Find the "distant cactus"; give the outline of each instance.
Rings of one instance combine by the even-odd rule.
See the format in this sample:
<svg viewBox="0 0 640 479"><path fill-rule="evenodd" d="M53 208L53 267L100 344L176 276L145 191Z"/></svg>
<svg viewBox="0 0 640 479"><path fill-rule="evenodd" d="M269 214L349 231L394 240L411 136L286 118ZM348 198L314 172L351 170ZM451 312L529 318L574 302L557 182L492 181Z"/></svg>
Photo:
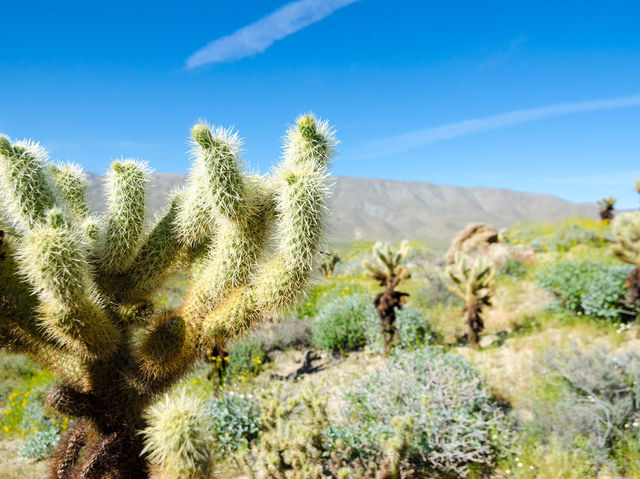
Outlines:
<svg viewBox="0 0 640 479"><path fill-rule="evenodd" d="M493 262L486 256L480 257L470 264L468 257L461 253L456 253L454 264L446 267L444 271L445 277L448 281L448 288L466 302L463 311L463 315L469 328L469 344L476 349L479 344L479 334L484 328L484 323L482 317L482 311L485 306L491 305L491 299L494 292L494 280L496 272Z"/></svg>
<svg viewBox="0 0 640 479"><path fill-rule="evenodd" d="M192 129L194 166L185 189L174 192L165 210L149 229L146 224L146 190L151 178L145 163L129 160L114 161L106 178L107 206L101 218L90 215L86 199L87 179L78 167L71 165L58 167L48 163L47 152L34 142L12 142L0 135L0 224L3 232L0 247L0 347L30 355L35 361L54 372L61 381L45 396L50 407L65 415L82 419L63 438L53 459L50 477L82 479L116 477L144 478L149 476L148 458L139 432L148 426L143 413L161 394L183 377L207 348L242 335L263 319L270 318L295 302L308 283L323 234L327 191L327 167L334 153L335 137L327 123L303 115L287 133L283 161L270 176L247 175L240 160L240 141L236 133L200 123ZM194 280L183 306L174 311L155 311L151 296L178 266L192 264Z"/></svg>
<svg viewBox="0 0 640 479"><path fill-rule="evenodd" d="M629 294L626 301L632 306L640 300L640 211L620 213L612 222L612 228L617 241L611 245L612 252L618 259L635 266L627 278L627 286L629 290Z"/></svg>
<svg viewBox="0 0 640 479"><path fill-rule="evenodd" d="M319 268L324 277L329 278L333 273L337 264L341 261L340 257L337 254L329 252L330 253L323 253L320 261Z"/></svg>
<svg viewBox="0 0 640 479"><path fill-rule="evenodd" d="M601 199L598 203L599 209L599 213L600 217L603 222L608 222L612 220L614 216L614 207L616 200L612 197L610 197Z"/></svg>
<svg viewBox="0 0 640 479"><path fill-rule="evenodd" d="M395 324L396 318L395 310L401 308L406 300L408 293L394 291L398 284L411 276L409 271L404 264L411 250L409 243L406 239L396 248L387 243L376 243L373 247L374 263L364 260L363 265L371 278L379 282L381 286L385 287L385 291L377 294L373 301L381 321L381 325L385 346L385 354L389 354L394 346L400 344L401 340L399 333Z"/></svg>

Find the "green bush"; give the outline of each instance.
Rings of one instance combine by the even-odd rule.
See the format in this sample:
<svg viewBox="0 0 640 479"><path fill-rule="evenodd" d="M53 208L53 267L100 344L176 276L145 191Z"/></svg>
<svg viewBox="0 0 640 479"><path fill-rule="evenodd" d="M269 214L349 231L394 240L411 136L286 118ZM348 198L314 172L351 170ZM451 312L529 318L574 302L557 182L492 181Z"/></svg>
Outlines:
<svg viewBox="0 0 640 479"><path fill-rule="evenodd" d="M377 314L369 297L357 294L337 298L327 304L314 320L312 324L312 345L335 353L353 350L363 347L366 343L365 328L372 318L377 318Z"/></svg>
<svg viewBox="0 0 640 479"><path fill-rule="evenodd" d="M628 467L634 462L640 465L640 456L637 450L640 439L640 354L631 350L614 355L605 348L586 350L574 346L570 353L563 353L554 348L547 352L539 363L544 378L530 396L529 405L535 419L526 423L526 430L537 441L558 440L564 449L580 451L600 465L614 470ZM617 458L620 446L629 451L636 450L635 457L627 457L624 462Z"/></svg>
<svg viewBox="0 0 640 479"><path fill-rule="evenodd" d="M263 340L259 337L254 335L241 340L233 344L228 351L228 365L225 375L229 382L234 380L257 375L268 358L265 349Z"/></svg>
<svg viewBox="0 0 640 479"><path fill-rule="evenodd" d="M546 268L538 274L537 279L541 286L553 292L558 298L563 307L580 315L587 315L608 320L614 322L618 321L623 313L633 312L624 300L626 293L625 281L632 267L627 265L617 266L609 264L586 261L561 261Z"/></svg>
<svg viewBox="0 0 640 479"><path fill-rule="evenodd" d="M431 324L423 314L407 305L401 309L396 310L396 325L401 341L402 347L410 349L416 349L426 344L430 344L436 340L437 334L433 329ZM365 334L368 344L373 351L380 352L384 351L384 341L381 329L380 320L377 315L371 316L367 317L365 330Z"/></svg>
<svg viewBox="0 0 640 479"><path fill-rule="evenodd" d="M18 452L19 456L40 459L51 453L58 442L61 434L68 426L68 419L59 419L48 412L44 407L42 401L44 393L53 385L53 378L51 374L41 370L29 377L19 386L14 389L9 396L5 409L0 412L0 427L5 434L24 438L25 442L19 447Z"/></svg>
<svg viewBox="0 0 640 479"><path fill-rule="evenodd" d="M578 224L568 224L558 228L551 234L537 237L531 241L530 245L537 251L565 252L579 245L585 245L595 247L601 247L606 246L606 242L603 236L592 230Z"/></svg>
<svg viewBox="0 0 640 479"><path fill-rule="evenodd" d="M257 438L260 428L260 410L257 403L251 395L246 395L230 392L219 398L210 399L204 402L204 411L211 425L211 431L214 438L213 446L218 457L223 458L233 455L236 451L247 448L250 442Z"/></svg>
<svg viewBox="0 0 640 479"><path fill-rule="evenodd" d="M500 273L517 278L523 278L526 273L526 264L522 259L518 258L508 258L505 262L500 269Z"/></svg>
<svg viewBox="0 0 640 479"><path fill-rule="evenodd" d="M355 386L345 394L344 426L332 428L333 440L341 439L350 447L354 455L375 458L380 456L380 437L390 437L393 432L393 417L410 417L412 422L412 438L407 460L416 468L432 474L445 474L464 478L473 471L479 472L493 468L500 454L511 442L510 428L503 412L486 388L478 371L460 355L442 352L435 348L429 347L412 352L397 351L380 370L356 382Z"/></svg>

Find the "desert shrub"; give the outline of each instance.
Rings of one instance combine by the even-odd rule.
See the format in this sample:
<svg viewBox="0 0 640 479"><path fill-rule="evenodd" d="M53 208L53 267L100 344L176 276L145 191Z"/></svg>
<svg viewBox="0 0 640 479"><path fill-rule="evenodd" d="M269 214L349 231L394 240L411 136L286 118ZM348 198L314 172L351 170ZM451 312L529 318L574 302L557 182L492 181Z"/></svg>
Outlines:
<svg viewBox="0 0 640 479"><path fill-rule="evenodd" d="M618 266L610 264L585 261L560 261L542 270L538 275L538 282L545 288L553 292L558 298L563 307L580 315L583 314L612 321L619 321L621 313L630 312L630 307L623 301L626 293L625 281L632 267L626 265Z"/></svg>
<svg viewBox="0 0 640 479"><path fill-rule="evenodd" d="M588 229L578 224L568 224L558 228L552 234L538 237L532 240L530 244L537 251L566 252L576 246L581 245L596 247L602 247L607 244L603 236L594 230Z"/></svg>
<svg viewBox="0 0 640 479"><path fill-rule="evenodd" d="M256 399L250 395L237 394L232 391L219 398L215 398L205 401L203 408L210 425L210 430L213 437L213 447L220 458L228 457L240 449L246 449L249 445L258 435L260 428L260 411Z"/></svg>
<svg viewBox="0 0 640 479"><path fill-rule="evenodd" d="M554 347L544 355L540 364L544 379L531 396L530 407L536 419L525 424L527 431L542 441L552 437L559 441L564 449L579 451L600 465L613 469L619 468L615 461L616 449L623 441L631 451L640 439L640 355L631 350L614 355L604 347L586 350L574 346L570 353L561 353Z"/></svg>
<svg viewBox="0 0 640 479"><path fill-rule="evenodd" d="M349 276L330 277L331 282L318 284L312 287L307 297L296 304L295 311L297 318L314 318L330 304L337 299L354 295L365 295L366 291L358 284L353 284L353 280L349 279Z"/></svg>
<svg viewBox="0 0 640 479"><path fill-rule="evenodd" d="M447 306L462 306L462 300L447 288L447 285L440 271L433 270L426 274L423 285L416 293L412 295L411 300L412 304L419 308L427 308L439 304Z"/></svg>
<svg viewBox="0 0 640 479"><path fill-rule="evenodd" d="M500 268L499 271L503 274L517 278L521 278L525 276L526 272L526 266L525 262L521 259L517 258L508 258Z"/></svg>
<svg viewBox="0 0 640 479"><path fill-rule="evenodd" d="M0 426L4 433L24 438L25 440L18 450L19 456L40 459L50 454L58 442L61 434L68 426L68 419L61 419L53 415L44 408L42 401L44 393L53 383L52 375L45 371L38 371L32 376L27 378L24 383L14 389L8 397L8 401L5 408L0 415Z"/></svg>
<svg viewBox="0 0 640 479"><path fill-rule="evenodd" d="M268 360L263 339L254 335L238 341L230 346L228 353L228 366L226 370L225 375L228 381L232 381L236 379L258 374L262 366Z"/></svg>
<svg viewBox="0 0 640 479"><path fill-rule="evenodd" d="M379 457L379 438L393 434L392 418L410 416L412 425L408 461L418 469L433 473L465 477L472 471L493 468L499 454L511 441L510 429L503 412L486 388L478 371L460 355L442 352L435 348L429 347L411 352L397 351L380 370L356 382L353 388L345 394L344 426L334 428L332 434L346 443L356 456Z"/></svg>
<svg viewBox="0 0 640 479"><path fill-rule="evenodd" d="M30 378L37 372L37 368L33 364L25 355L10 355L0 351L0 405L6 402L9 395L17 386L25 380Z"/></svg>
<svg viewBox="0 0 640 479"><path fill-rule="evenodd" d="M529 244L539 251L567 251L574 246L581 244L595 246L603 246L605 242L604 238L609 230L606 224L596 220L581 218L572 218L558 222L551 223L543 222L535 222L517 225L503 234L504 242L512 244Z"/></svg>
<svg viewBox="0 0 640 479"><path fill-rule="evenodd" d="M351 450L341 438L335 439L327 410L328 396L316 388L306 388L294 396L286 399L281 396L281 388L277 386L273 391L265 393L261 405L261 420L262 430L259 438L242 454L238 455L244 470L249 477L272 478L316 478L403 479L416 476L404 466L408 445L408 428L411 419L400 417L393 418L393 432L387 437L380 437L378 443L382 453L376 461L364 461L351 455Z"/></svg>
<svg viewBox="0 0 640 479"><path fill-rule="evenodd" d="M396 311L396 326L399 334L402 347L410 349L415 349L435 341L438 335L433 329L431 324L427 318L420 312L408 305ZM375 317L368 315L365 330L365 335L369 346L373 351L380 352L384 351L384 343L379 320Z"/></svg>
<svg viewBox="0 0 640 479"><path fill-rule="evenodd" d="M353 295L342 298L337 298L330 302L318 315L312 323L312 344L316 347L334 352L344 352L360 348L366 344L365 328L368 322L373 319L379 324L377 315L369 297L362 295Z"/></svg>

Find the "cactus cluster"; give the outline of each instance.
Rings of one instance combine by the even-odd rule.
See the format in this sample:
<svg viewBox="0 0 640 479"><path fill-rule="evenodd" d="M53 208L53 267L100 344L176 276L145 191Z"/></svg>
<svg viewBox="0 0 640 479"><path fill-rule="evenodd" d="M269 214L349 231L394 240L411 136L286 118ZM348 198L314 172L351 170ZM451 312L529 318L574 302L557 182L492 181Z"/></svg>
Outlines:
<svg viewBox="0 0 640 479"><path fill-rule="evenodd" d="M348 479L352 478L371 479L398 479L412 477L414 471L401 469L408 456L411 442L412 423L410 418L398 417L393 419L393 435L380 437L380 447L384 455L377 461L364 461L341 439L334 440L328 433L332 428L327 412L328 396L313 388L307 388L284 402L280 397L281 388L277 387L262 400L261 422L263 429L259 442L253 445L242 458L243 467L248 477L255 479Z"/></svg>
<svg viewBox="0 0 640 479"><path fill-rule="evenodd" d="M454 264L446 267L444 273L448 289L464 300L463 315L469 328L468 341L472 347L477 348L479 344L479 334L485 328L482 316L483 307L491 305L491 299L494 292L494 281L496 273L495 266L491 259L485 256L480 257L471 262L469 258L459 251L455 256Z"/></svg>
<svg viewBox="0 0 640 479"><path fill-rule="evenodd" d="M627 286L629 290L627 301L632 305L640 300L640 211L622 213L616 217L612 223L612 227L616 240L611 246L612 253L619 259L625 262L635 266L627 278Z"/></svg>
<svg viewBox="0 0 640 479"><path fill-rule="evenodd" d="M400 283L411 276L409 271L405 264L407 258L411 250L409 242L404 239L396 249L391 244L378 242L374 244L372 251L375 262L364 261L363 266L367 271L369 277L377 281L386 289L376 295L373 302L381 321L381 328L384 340L384 346L385 354L389 354L394 346L400 344L401 340L396 324L396 309L402 308L408 294L394 290Z"/></svg>
<svg viewBox="0 0 640 479"><path fill-rule="evenodd" d="M614 208L616 201L612 196L607 198L603 198L598 201L600 219L604 222L608 222L612 220L614 216Z"/></svg>
<svg viewBox="0 0 640 479"><path fill-rule="evenodd" d="M53 165L42 147L29 141L13 142L0 135L0 227L3 232L0 245L0 347L30 355L35 361L54 372L61 381L45 397L52 410L79 419L63 439L52 461L51 478L149 477L148 458L139 432L148 425L143 412L166 390L184 375L207 348L231 340L291 305L307 285L322 238L328 188L328 167L336 142L329 124L307 115L300 117L285 136L284 159L270 175L260 176L247 173L240 158L241 141L235 132L198 123L192 130L193 167L185 188L174 191L165 210L148 226L146 201L151 172L145 163L124 159L113 162L106 178L106 212L99 216L91 214L87 199L87 178L77 165ZM193 281L184 303L178 310L155 311L152 295L178 267L191 268Z"/></svg>

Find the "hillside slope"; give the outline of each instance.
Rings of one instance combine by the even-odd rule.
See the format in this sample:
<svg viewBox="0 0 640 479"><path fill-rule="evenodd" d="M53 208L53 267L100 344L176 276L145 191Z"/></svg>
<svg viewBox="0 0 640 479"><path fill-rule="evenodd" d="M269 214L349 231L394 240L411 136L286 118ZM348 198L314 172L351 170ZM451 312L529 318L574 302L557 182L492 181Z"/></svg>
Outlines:
<svg viewBox="0 0 640 479"><path fill-rule="evenodd" d="M420 240L440 242L448 241L469 222L488 222L500 228L522 221L537 220L551 220L577 216L596 217L596 205L572 203L552 196L481 187L467 188L426 183L349 177L336 177L330 207L330 237L333 241L342 242L357 239L397 239L405 237ZM160 173L154 175L154 183L150 200L151 210L155 212L161 208L169 191L185 181L185 175ZM104 203L104 197L101 186L102 179L100 175L90 174L90 199L95 209L100 210Z"/></svg>

